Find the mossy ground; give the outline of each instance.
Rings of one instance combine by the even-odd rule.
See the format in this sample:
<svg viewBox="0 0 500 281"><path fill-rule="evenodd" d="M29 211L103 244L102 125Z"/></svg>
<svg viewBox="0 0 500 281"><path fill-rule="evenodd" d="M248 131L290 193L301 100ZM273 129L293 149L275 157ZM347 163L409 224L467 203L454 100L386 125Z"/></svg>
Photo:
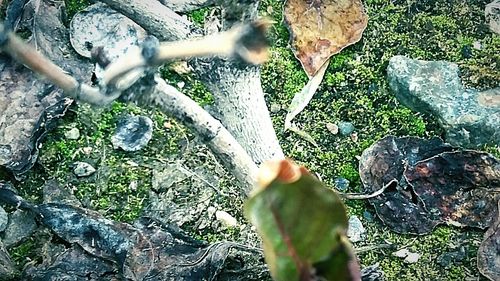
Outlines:
<svg viewBox="0 0 500 281"><path fill-rule="evenodd" d="M358 156L369 146L386 135L431 137L444 135L433 117L416 113L399 104L387 84L385 71L390 57L400 54L419 59L452 61L460 66L465 86L482 89L497 86L500 80L498 68L500 44L500 37L491 33L484 21L484 6L491 1L411 0L365 0L370 21L361 41L333 57L322 84L308 107L294 121L319 144L315 147L295 134L282 131L286 110L273 113L272 118L283 148L286 154L320 176L326 183L333 186L333 180L340 176L350 180L349 192L359 192L361 185L358 172ZM115 103L109 107L99 109L77 106L46 139L41 150L39 162L23 182L16 185L23 197L36 202L41 200L41 188L45 180L55 178L71 187L84 206L98 210L109 218L130 222L139 216L148 199L152 170L159 161L181 157L184 149L193 137L186 129L158 111L142 109L129 105ZM367 239L355 246L373 246L391 243L398 249L404 247L423 255L416 264L405 264L402 259L391 256L392 251L382 248L359 253L360 261L364 266L379 263L389 280L463 280L477 275L475 255L483 233L477 230L443 226L436 228L431 234L422 236L399 235L390 231L377 219L370 220L365 217L367 212L375 216L373 210L366 201L348 201L349 213L359 216L367 229ZM294 95L306 84L307 77L289 47L287 28L281 24L282 1L262 0L260 13L275 20L270 35L273 44L271 60L262 67L262 81L268 105L275 104L286 109ZM124 153L112 148L110 138L117 120L125 114L139 114L151 116L155 124L153 140L145 149L137 153ZM173 86L182 81L186 84L181 90L203 105L210 104L212 97L201 84L188 75L179 75L165 67L161 73ZM438 265L436 259L442 253L450 251L463 244L467 250L467 256L461 263L453 263L448 269ZM326 122L336 123L342 120L352 122L358 134L358 140L331 134L325 127ZM11 251L14 260L21 266L28 261L28 257L37 257L37 242L31 239ZM212 233L208 230L200 231L188 225L186 229L194 236L208 240L239 239L239 232L233 228L221 233ZM96 174L88 178L77 178L71 173L74 161L86 161L100 168ZM221 197L218 202L226 208L233 208L238 221L244 221L241 212L241 200ZM86 0L66 0L70 17L87 4ZM77 140L68 140L63 133L75 126L83 135ZM207 11L203 9L189 14L200 25ZM500 156L498 147L484 147L488 151ZM222 182L229 187L234 185L229 177ZM475 41L481 43L481 49L472 48ZM92 147L91 153L84 152L83 147ZM193 163L204 162L200 159L192 159Z"/></svg>

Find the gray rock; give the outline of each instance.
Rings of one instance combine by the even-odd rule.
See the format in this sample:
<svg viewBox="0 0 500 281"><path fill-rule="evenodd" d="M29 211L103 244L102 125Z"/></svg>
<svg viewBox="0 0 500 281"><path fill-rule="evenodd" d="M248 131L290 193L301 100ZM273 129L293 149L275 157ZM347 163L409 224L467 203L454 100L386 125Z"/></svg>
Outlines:
<svg viewBox="0 0 500 281"><path fill-rule="evenodd" d="M470 148L476 148L488 144L500 145L500 88L482 92L472 89L465 89L460 80L458 74L459 70L456 64L443 61L423 61L410 59L402 56L396 56L391 59L387 70L389 83L397 98L405 105L416 111L428 113L435 115L446 132L446 141L453 145Z"/></svg>
<svg viewBox="0 0 500 281"><path fill-rule="evenodd" d="M13 279L16 274L17 270L16 270L14 265L11 260L9 255L2 242L0 242L0 280L13 280Z"/></svg>
<svg viewBox="0 0 500 281"><path fill-rule="evenodd" d="M70 140L76 140L80 138L80 133L78 129L79 128L72 128L64 133L65 137Z"/></svg>
<svg viewBox="0 0 500 281"><path fill-rule="evenodd" d="M350 135L355 129L354 125L350 122L345 122L343 121L338 124L338 126L339 132L344 136Z"/></svg>
<svg viewBox="0 0 500 281"><path fill-rule="evenodd" d="M491 31L500 34L500 0L495 0L485 6L485 14L486 20L488 23Z"/></svg>
<svg viewBox="0 0 500 281"><path fill-rule="evenodd" d="M34 214L30 212L18 209L10 215L9 222L5 231L3 242L6 248L9 248L18 244L33 233L37 227Z"/></svg>
<svg viewBox="0 0 500 281"><path fill-rule="evenodd" d="M342 177L337 177L336 179L335 177L334 183L336 188L341 191L346 191L349 187L350 181Z"/></svg>
<svg viewBox="0 0 500 281"><path fill-rule="evenodd" d="M73 171L76 176L80 177L84 177L89 176L95 173L96 171L96 170L93 166L88 163L84 162L75 162L74 165L74 169Z"/></svg>
<svg viewBox="0 0 500 281"><path fill-rule="evenodd" d="M75 206L81 206L80 201L76 198L71 190L66 186L62 186L55 180L49 180L44 184L43 189L43 203L62 203L69 204Z"/></svg>
<svg viewBox="0 0 500 281"><path fill-rule="evenodd" d="M440 265L446 268L448 268L451 266L461 262L466 258L466 252L465 247L461 246L457 251L449 252L444 253L439 256L438 255L437 261Z"/></svg>
<svg viewBox="0 0 500 281"><path fill-rule="evenodd" d="M115 132L111 139L112 143L115 148L120 148L126 151L137 151L145 147L152 137L153 129L153 122L150 118L143 116L128 116L120 120L118 124Z"/></svg>
<svg viewBox="0 0 500 281"><path fill-rule="evenodd" d="M6 229L8 222L8 215L4 209L0 206L0 232L2 232Z"/></svg>
<svg viewBox="0 0 500 281"><path fill-rule="evenodd" d="M349 224L348 228L347 235L351 242L355 243L363 240L366 232L366 230L357 216L351 216L349 219L348 224Z"/></svg>

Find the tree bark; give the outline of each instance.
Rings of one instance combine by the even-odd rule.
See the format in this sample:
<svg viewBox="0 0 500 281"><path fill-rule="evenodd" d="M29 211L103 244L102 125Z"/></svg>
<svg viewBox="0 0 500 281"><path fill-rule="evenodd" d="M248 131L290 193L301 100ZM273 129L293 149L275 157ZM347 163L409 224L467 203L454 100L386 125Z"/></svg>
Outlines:
<svg viewBox="0 0 500 281"><path fill-rule="evenodd" d="M193 10L202 8L210 5L214 3L216 1L212 0L160 0L161 3L176 12L188 12Z"/></svg>
<svg viewBox="0 0 500 281"><path fill-rule="evenodd" d="M238 62L217 59L207 60L191 60L190 62L200 80L213 92L217 112L222 123L250 155L255 163L259 164L266 160L284 157L269 115L260 81L259 69L255 67L241 67ZM101 0L112 8L122 13L133 20L161 40L174 40L185 39L189 37L201 35L202 31L194 27L191 23L156 0Z"/></svg>

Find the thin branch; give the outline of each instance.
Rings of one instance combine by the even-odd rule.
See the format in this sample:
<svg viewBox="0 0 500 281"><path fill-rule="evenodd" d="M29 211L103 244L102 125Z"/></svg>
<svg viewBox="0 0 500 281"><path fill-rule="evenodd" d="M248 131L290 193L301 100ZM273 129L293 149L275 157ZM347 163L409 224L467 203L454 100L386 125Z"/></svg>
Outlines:
<svg viewBox="0 0 500 281"><path fill-rule="evenodd" d="M135 99L143 105L155 105L167 114L172 115L197 134L218 157L227 169L233 174L243 187L246 194L250 192L255 182L258 168L251 158L236 140L219 121L214 118L194 101L166 83L163 79L156 77L154 86L150 82L145 86L141 84L137 85L137 89L128 89L124 94ZM116 91L110 97L106 94L109 89L105 88L101 89L80 83L74 78L66 73L60 68L13 34L5 31L3 26L0 22L0 49L27 66L37 73L46 76L50 81L64 90L64 94L75 99L99 105L105 104L119 97L121 93Z"/></svg>
<svg viewBox="0 0 500 281"><path fill-rule="evenodd" d="M116 94L111 96L101 94L98 88L93 87L81 84L73 77L69 75L51 61L16 36L11 32L5 29L3 24L0 22L0 49L11 56L17 61L23 64L35 72L44 76L54 84L61 88L66 96L86 102L99 105L108 103L117 98Z"/></svg>
<svg viewBox="0 0 500 281"><path fill-rule="evenodd" d="M243 148L232 135L218 120L214 118L194 101L166 83L163 79L156 77L155 81L157 84L152 93L146 94L140 96L138 102L143 105L152 105L173 116L198 135L203 141L214 153L223 164L226 169L239 181L248 196L255 183L258 170L257 166Z"/></svg>
<svg viewBox="0 0 500 281"><path fill-rule="evenodd" d="M393 184L395 183L397 184L398 182L395 178L378 190L370 194L366 194L348 193L339 193L340 195L341 196L346 199L351 199L360 200L373 198L378 196L384 192L385 192L385 190Z"/></svg>
<svg viewBox="0 0 500 281"><path fill-rule="evenodd" d="M151 50L151 58L144 54L143 50L135 49L130 51L107 67L104 74L103 85L114 84L118 78L122 77L131 70L143 67L159 65L176 58L207 57L214 56L235 57L251 64L260 64L264 62L268 59L268 45L265 35L269 22L262 20L233 27L231 30L190 40L184 40L172 42L166 42L162 43L157 47Z"/></svg>

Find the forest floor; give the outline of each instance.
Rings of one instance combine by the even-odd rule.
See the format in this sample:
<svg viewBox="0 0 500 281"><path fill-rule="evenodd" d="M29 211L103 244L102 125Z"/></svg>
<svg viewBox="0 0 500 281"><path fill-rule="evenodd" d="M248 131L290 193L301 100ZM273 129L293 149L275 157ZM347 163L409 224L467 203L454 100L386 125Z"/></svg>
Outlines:
<svg viewBox="0 0 500 281"><path fill-rule="evenodd" d="M435 117L414 112L399 103L390 89L386 77L386 69L389 59L395 55L403 55L416 59L449 61L459 65L463 84L468 88L487 89L499 86L500 37L490 31L484 17L484 8L490 1L468 0L364 0L369 19L368 25L361 40L333 57L321 85L313 99L303 112L294 121L318 143L317 148L296 134L283 131L286 110L295 93L299 92L307 81L307 76L289 48L289 32L282 22L282 1L262 0L260 14L275 20L270 36L272 47L271 59L262 68L262 84L280 142L286 155L319 176L327 185L335 187L334 179L341 177L350 181L347 192L361 192L357 157L368 147L386 135L430 137L445 137ZM93 108L83 105L75 105L43 143L38 162L24 180L15 184L22 197L40 203L42 186L48 179L56 179L62 184L70 186L85 207L97 210L110 219L132 223L148 205L153 174L167 164L180 160L188 169L204 168L201 176L211 179L207 171L215 172L217 180L209 180L220 192L211 199L210 205L229 213L247 228L226 228L213 224L201 229L195 224L196 218L180 226L194 237L209 241L229 240L258 246L254 235L248 235L248 225L242 213L243 196L238 192L234 180L216 163L208 150L184 127L160 112L117 103L105 108ZM353 246L365 250L357 254L363 267L378 263L388 280L482 280L476 266L476 254L483 235L481 230L439 225L431 234L419 236L396 234L383 225L368 202L363 200L347 200L349 214L359 217L367 231L365 239ZM155 126L152 140L144 150L132 153L112 149L111 138L118 119L127 114L151 116ZM210 105L212 98L204 86L189 74L179 75L165 65L161 71L166 80L203 105ZM9 251L20 270L26 262L39 259L40 244L33 236ZM356 128L358 139L331 133L326 127L326 123L337 123L341 121L351 122ZM99 169L92 177L78 178L71 172L74 161L87 161ZM438 264L438 257L445 253L456 251L463 246L466 254L463 259L445 266ZM391 254L402 247L422 256L416 263L407 263ZM69 17L89 3L83 0L66 0ZM210 8L192 12L187 16L201 25ZM64 134L72 128L78 128L82 136L76 140L67 139ZM198 194L177 194L179 205ZM498 147L487 146L482 149L499 157L500 151ZM83 151L84 147L92 147L90 154ZM379 246L393 244L391 250ZM481 49L473 48L479 42Z"/></svg>

